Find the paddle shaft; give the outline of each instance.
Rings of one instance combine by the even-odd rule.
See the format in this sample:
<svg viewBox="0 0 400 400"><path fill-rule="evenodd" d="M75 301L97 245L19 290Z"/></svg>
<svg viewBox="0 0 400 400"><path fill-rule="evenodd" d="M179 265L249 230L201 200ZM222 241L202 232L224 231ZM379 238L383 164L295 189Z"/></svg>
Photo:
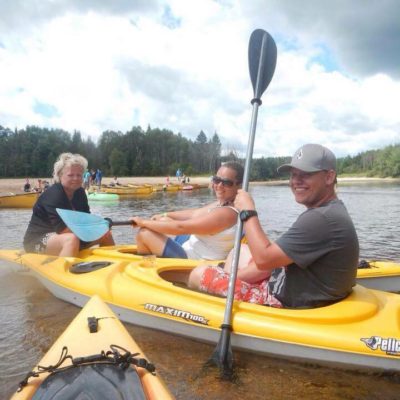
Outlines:
<svg viewBox="0 0 400 400"><path fill-rule="evenodd" d="M276 63L276 46L275 53L267 66L266 64L267 56L267 42L269 37L275 47L272 37L265 31L257 31L262 33L262 39L259 53L253 51L249 57L251 77L254 91L254 97L251 102L253 106L250 129L242 187L246 191L248 191L251 165L258 114L258 109L261 104L261 96L272 78ZM239 258L240 254L240 245L242 236L243 224L238 215L237 229L235 234L234 249L225 310L223 323L221 326L221 334L219 342L213 358L216 358L219 364L223 369L223 375L229 376L232 372L232 355L230 343L230 336L232 329L232 313ZM256 76L254 76L254 67L250 64L254 61L253 57L259 54ZM267 76L263 72L268 72Z"/></svg>
<svg viewBox="0 0 400 400"><path fill-rule="evenodd" d="M235 235L234 250L231 268L226 305L224 316L223 325L231 328L232 318L232 312L234 297L235 284L237 276L238 264L240 253L240 245L242 236L243 224L238 215L238 220ZM253 104L253 108L250 132L246 158L243 182L243 189L248 192L250 170L251 166L251 161L254 145L256 127L258 114L259 102L255 101ZM221 349L223 353L219 354L221 359L225 359L229 344L230 328L224 330L229 333L221 336Z"/></svg>
<svg viewBox="0 0 400 400"><path fill-rule="evenodd" d="M110 227L115 226L124 226L131 225L135 226L136 225L134 221L130 220L122 221L116 221L108 220L110 223Z"/></svg>

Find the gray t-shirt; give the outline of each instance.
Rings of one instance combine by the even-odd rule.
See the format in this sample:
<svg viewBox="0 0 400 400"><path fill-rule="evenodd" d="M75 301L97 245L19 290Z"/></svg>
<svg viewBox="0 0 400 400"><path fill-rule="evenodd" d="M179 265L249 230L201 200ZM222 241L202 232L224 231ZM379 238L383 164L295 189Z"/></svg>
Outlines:
<svg viewBox="0 0 400 400"><path fill-rule="evenodd" d="M294 263L282 268L275 269L272 273L269 283L271 293L280 300L284 307L303 308L308 308L326 305L346 297L351 291L355 283L359 256L359 245L357 235L352 221L342 201L336 199L316 208L311 208L302 213L289 230L275 242Z"/></svg>

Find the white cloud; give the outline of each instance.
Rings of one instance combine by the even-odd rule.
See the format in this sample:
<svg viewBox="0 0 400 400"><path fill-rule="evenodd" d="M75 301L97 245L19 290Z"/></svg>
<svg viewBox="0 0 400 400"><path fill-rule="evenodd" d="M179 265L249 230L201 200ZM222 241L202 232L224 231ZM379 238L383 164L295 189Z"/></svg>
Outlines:
<svg viewBox="0 0 400 400"><path fill-rule="evenodd" d="M270 0L246 2L240 0L220 1L203 0L190 2L179 0L143 2L114 1L107 6L104 2L42 1L40 14L17 0L1 7L3 23L0 27L0 125L11 128L32 125L60 128L70 131L78 130L96 140L104 130L127 131L133 126L166 128L194 139L202 129L210 138L217 131L225 148L245 152L250 125L252 89L248 75L247 56L248 39L253 29L266 26L276 41L278 48L278 61L275 75L263 98L259 112L255 149L256 156L278 156L289 155L304 142L318 142L328 145L341 156L400 142L400 119L396 108L400 101L400 81L392 66L398 55L386 54L379 64L382 49L365 50L365 36L380 38L376 46L387 43L398 47L398 39L392 35L385 40L388 31L384 18L393 25L391 9L395 3L387 1L379 7L379 22L371 27L367 22L360 23L360 29L342 30L341 24L348 25L348 16L339 11L323 10L312 0L306 1L303 12L291 2ZM364 11L361 15L372 20L374 14ZM304 10L314 9L312 20ZM41 108L55 111L50 113L40 113ZM354 10L360 5L355 1Z"/></svg>

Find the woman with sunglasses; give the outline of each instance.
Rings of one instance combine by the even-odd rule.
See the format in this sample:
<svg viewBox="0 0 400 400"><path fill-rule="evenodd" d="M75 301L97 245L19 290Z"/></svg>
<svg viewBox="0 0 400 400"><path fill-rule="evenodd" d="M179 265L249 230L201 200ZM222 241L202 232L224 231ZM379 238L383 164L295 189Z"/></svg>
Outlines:
<svg viewBox="0 0 400 400"><path fill-rule="evenodd" d="M217 200L203 207L170 212L156 215L149 219L135 217L131 218L140 229L136 237L138 255L154 254L160 257L171 258L186 258L216 260L225 259L234 244L235 228L239 212L232 206L243 179L243 166L237 162L232 161L223 164L212 178L212 186ZM175 238L168 237L175 236Z"/></svg>

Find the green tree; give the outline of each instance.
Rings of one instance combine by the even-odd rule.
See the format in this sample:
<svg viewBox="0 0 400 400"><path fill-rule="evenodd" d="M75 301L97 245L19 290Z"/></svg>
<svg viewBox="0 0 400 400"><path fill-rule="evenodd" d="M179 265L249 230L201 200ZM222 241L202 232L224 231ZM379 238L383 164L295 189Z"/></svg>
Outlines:
<svg viewBox="0 0 400 400"><path fill-rule="evenodd" d="M114 148L111 153L109 157L110 173L114 176L124 176L128 175L128 169L126 165L126 153L125 153L120 150L116 148Z"/></svg>
<svg viewBox="0 0 400 400"><path fill-rule="evenodd" d="M221 163L220 157L221 155L221 146L222 148L221 142L217 133L215 132L212 138L209 143L209 166L208 170L212 173L218 169Z"/></svg>
<svg viewBox="0 0 400 400"><path fill-rule="evenodd" d="M192 157L194 168L200 173L209 172L209 159L208 148L209 150L208 140L206 134L201 130L194 143L192 153L193 159Z"/></svg>

